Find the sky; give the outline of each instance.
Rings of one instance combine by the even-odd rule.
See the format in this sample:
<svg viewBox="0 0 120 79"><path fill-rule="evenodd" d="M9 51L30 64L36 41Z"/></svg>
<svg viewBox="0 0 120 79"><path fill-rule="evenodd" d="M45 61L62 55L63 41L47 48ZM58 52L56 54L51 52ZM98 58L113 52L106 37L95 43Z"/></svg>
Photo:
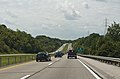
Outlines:
<svg viewBox="0 0 120 79"><path fill-rule="evenodd" d="M108 20L108 25L109 25L115 21L118 23L120 23L120 0L0 0L0 24L4 24L8 26L7 27L14 30L18 29L22 31L24 31L30 34L35 37L35 36L40 35L46 35L51 37L63 39L67 40L76 39L82 37L88 36L89 34L94 33L104 34L105 32L105 18L109 19Z"/></svg>

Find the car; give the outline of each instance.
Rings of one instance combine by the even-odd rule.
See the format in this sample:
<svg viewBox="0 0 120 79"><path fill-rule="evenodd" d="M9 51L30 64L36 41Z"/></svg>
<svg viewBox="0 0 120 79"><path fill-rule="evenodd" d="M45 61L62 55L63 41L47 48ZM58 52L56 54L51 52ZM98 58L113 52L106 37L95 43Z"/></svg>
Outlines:
<svg viewBox="0 0 120 79"><path fill-rule="evenodd" d="M73 52L75 50L70 50L66 53L68 54L67 58L70 59L68 58L73 58L77 59L77 53Z"/></svg>
<svg viewBox="0 0 120 79"><path fill-rule="evenodd" d="M51 61L51 57L48 53L44 52L39 52L36 56L36 62L43 61L43 60L46 61Z"/></svg>
<svg viewBox="0 0 120 79"><path fill-rule="evenodd" d="M64 54L61 52L59 51L55 53L55 58L58 57L62 57Z"/></svg>

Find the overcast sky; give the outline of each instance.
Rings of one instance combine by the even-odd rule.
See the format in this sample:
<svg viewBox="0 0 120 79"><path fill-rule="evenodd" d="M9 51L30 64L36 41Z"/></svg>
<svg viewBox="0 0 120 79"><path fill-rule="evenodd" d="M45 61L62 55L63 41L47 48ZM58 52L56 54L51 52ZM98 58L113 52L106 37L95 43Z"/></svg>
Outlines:
<svg viewBox="0 0 120 79"><path fill-rule="evenodd" d="M32 34L32 36L43 35L47 35L47 36L59 38L64 39L77 39L77 38L85 36L91 33L95 33L104 34L104 28L105 28L104 24L105 18L108 18L108 24L113 23L113 21L120 23L120 0L0 0L0 24L4 24L8 26L7 27L14 30L19 29L28 33Z"/></svg>

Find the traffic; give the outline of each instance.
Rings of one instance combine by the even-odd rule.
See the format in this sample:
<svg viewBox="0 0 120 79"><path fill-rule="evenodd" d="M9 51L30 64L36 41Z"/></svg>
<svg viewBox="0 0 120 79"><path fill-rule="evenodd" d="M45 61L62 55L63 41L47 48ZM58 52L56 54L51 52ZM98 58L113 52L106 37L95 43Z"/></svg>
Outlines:
<svg viewBox="0 0 120 79"><path fill-rule="evenodd" d="M47 52L39 52L36 56L36 62L37 62L41 61L39 62L44 61L51 61L52 59L51 58L52 56ZM74 52L74 50L68 50L67 53L67 59L73 58L77 59L77 54L78 53ZM63 54L64 55L66 54L61 51L58 51L54 53L54 57L57 58L62 58Z"/></svg>

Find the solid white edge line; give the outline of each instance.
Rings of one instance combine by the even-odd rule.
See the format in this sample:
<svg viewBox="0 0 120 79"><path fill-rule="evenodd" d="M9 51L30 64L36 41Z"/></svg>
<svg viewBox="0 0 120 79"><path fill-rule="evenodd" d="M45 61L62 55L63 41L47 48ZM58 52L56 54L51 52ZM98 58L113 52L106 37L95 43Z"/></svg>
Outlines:
<svg viewBox="0 0 120 79"><path fill-rule="evenodd" d="M102 79L96 74L88 67L81 61L78 59L78 60L89 72L97 79Z"/></svg>
<svg viewBox="0 0 120 79"><path fill-rule="evenodd" d="M29 77L31 75L27 75L21 78L19 79L25 79Z"/></svg>

